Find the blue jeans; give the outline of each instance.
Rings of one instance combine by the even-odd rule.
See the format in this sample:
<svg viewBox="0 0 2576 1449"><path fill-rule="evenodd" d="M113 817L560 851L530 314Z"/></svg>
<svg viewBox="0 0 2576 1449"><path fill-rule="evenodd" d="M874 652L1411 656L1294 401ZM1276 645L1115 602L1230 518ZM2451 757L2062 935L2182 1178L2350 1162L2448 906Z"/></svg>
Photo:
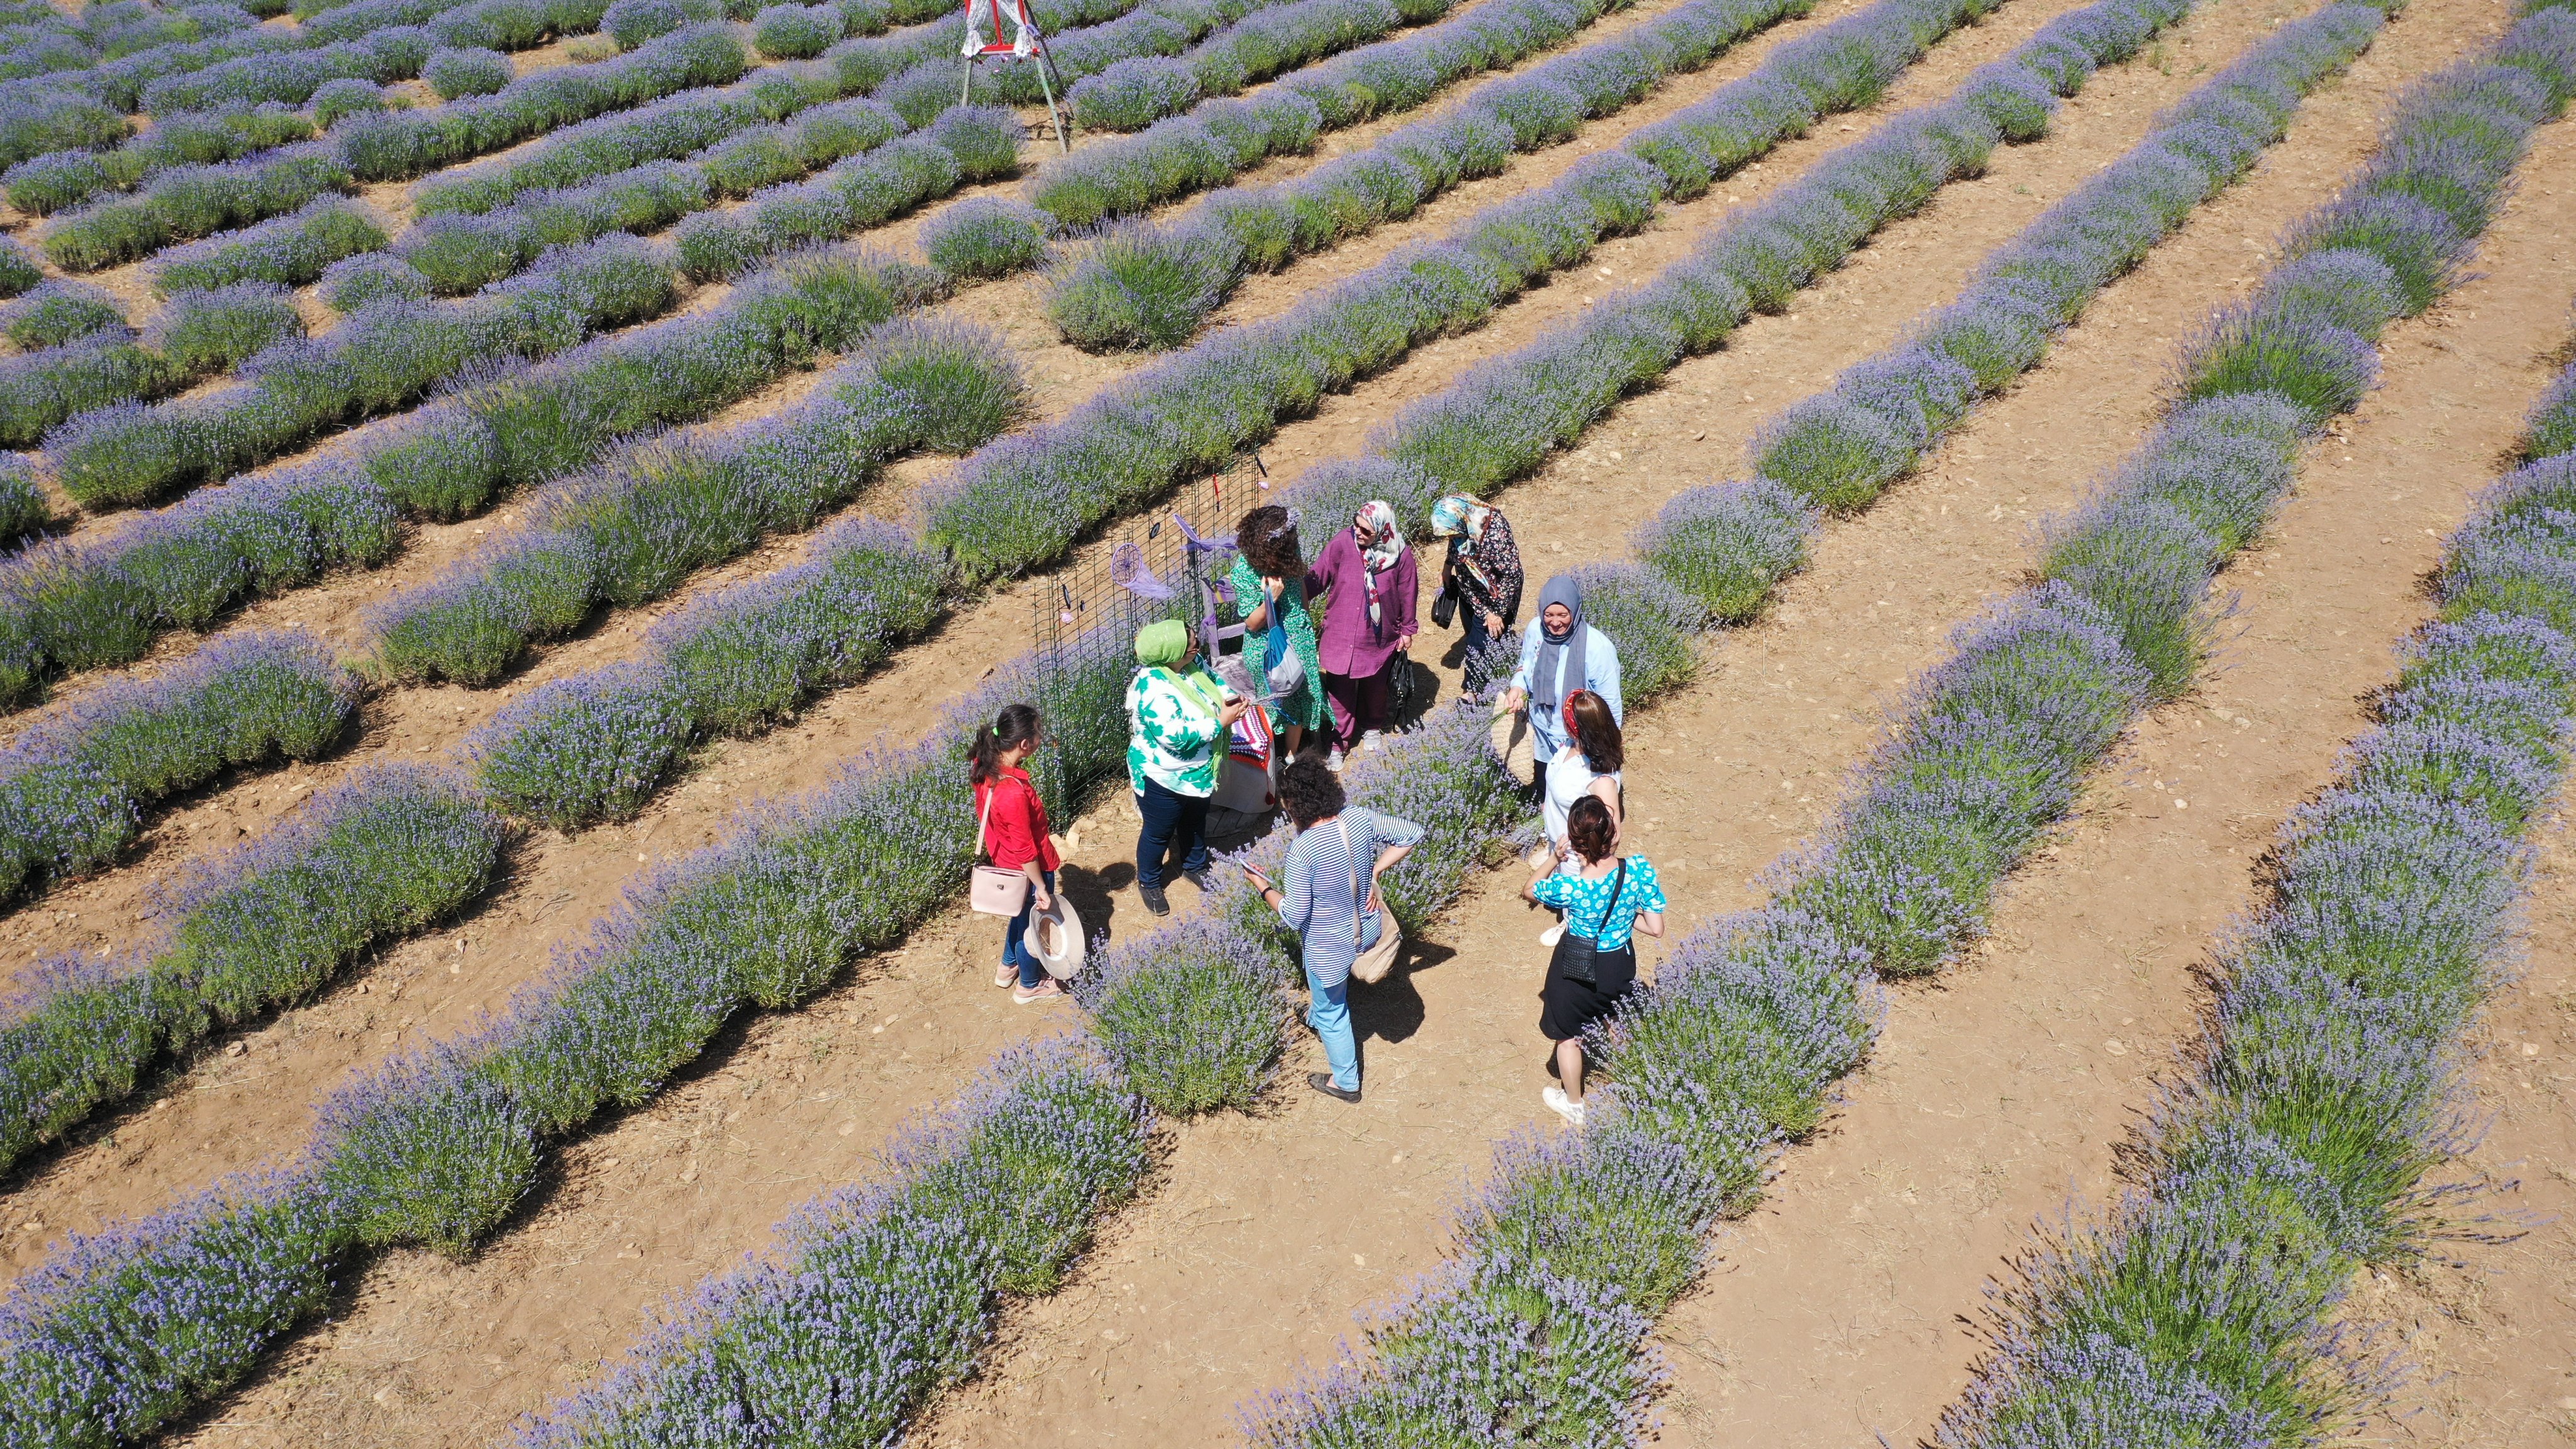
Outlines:
<svg viewBox="0 0 2576 1449"><path fill-rule="evenodd" d="M1033 890L1019 913L1010 923L1003 950L1003 965L1017 967L1019 987L1024 990L1034 989L1046 979L1046 974L1038 958L1026 949L1025 936L1033 921L1036 909L1036 895ZM1042 870L1048 893L1056 891L1056 871Z"/></svg>
<svg viewBox="0 0 2576 1449"><path fill-rule="evenodd" d="M1175 853L1181 854L1183 873L1206 869L1211 857L1204 833L1210 798L1182 795L1149 778L1135 795L1142 823L1136 850L1136 877L1140 886L1160 887L1166 883L1168 858Z"/></svg>
<svg viewBox="0 0 2576 1449"><path fill-rule="evenodd" d="M1319 985L1309 973L1311 1004L1305 1020L1318 1034L1324 1046L1334 1085L1346 1091L1357 1091L1361 1087L1355 1037L1351 1026L1347 1002L1349 987L1349 978L1330 986Z"/></svg>

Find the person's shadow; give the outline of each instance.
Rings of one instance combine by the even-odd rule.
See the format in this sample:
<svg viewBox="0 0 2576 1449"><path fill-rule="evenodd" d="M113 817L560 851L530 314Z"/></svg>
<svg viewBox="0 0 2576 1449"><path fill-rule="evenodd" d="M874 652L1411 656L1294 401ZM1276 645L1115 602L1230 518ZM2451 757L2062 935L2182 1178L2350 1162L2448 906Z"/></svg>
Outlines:
<svg viewBox="0 0 2576 1449"><path fill-rule="evenodd" d="M1412 978L1418 973L1441 966L1457 955L1453 947L1408 937L1402 948L1396 966L1385 979L1374 984L1354 982L1348 1000L1356 1039L1364 1043L1372 1038L1393 1044L1410 1039L1422 1026L1427 1010Z"/></svg>
<svg viewBox="0 0 2576 1449"><path fill-rule="evenodd" d="M1135 872L1132 863L1120 862L1095 870L1066 862L1058 871L1058 888L1080 918L1087 940L1095 943L1110 937L1117 908L1117 892L1133 883Z"/></svg>

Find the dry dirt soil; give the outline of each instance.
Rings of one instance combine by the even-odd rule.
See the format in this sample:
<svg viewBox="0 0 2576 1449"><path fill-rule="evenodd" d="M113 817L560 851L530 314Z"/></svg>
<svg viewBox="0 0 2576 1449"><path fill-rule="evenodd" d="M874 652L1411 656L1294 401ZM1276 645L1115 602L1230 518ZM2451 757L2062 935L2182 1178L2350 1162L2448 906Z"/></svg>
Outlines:
<svg viewBox="0 0 2576 1449"><path fill-rule="evenodd" d="M2001 896L1990 936L1935 981L1892 992L1885 1038L1824 1131L1789 1152L1767 1201L1725 1235L1706 1283L1665 1320L1667 1443L1857 1444L1924 1434L1975 1360L1978 1293L2041 1216L2110 1188L2112 1151L2199 1018L2192 968L2252 893L2251 866L2287 810L2326 780L2397 640L2426 614L2418 583L2550 371L2576 285L2576 129L2546 128L2468 286L2387 338L2385 386L2311 454L2279 525L2220 581L2238 607L2202 689L2142 723L2050 847ZM224 1446L488 1443L630 1344L658 1300L764 1245L770 1225L815 1192L873 1171L873 1148L1011 1041L1075 1025L1070 1006L1016 1007L988 985L995 929L943 921L799 1011L744 1018L659 1098L565 1143L519 1215L471 1262L394 1252L353 1267L331 1312L179 1438ZM928 1445L1230 1443L1235 1406L1314 1365L1443 1251L1445 1211L1509 1132L1547 1130L1535 996L1545 957L1508 874L1477 883L1394 979L1355 993L1369 1092L1358 1108L1283 1088L1254 1113L1166 1128L1155 1174L1058 1295L1011 1306L984 1373L938 1403L916 1436ZM1817 828L1905 682L1942 656L1949 629L2025 577L2030 527L2130 449L2154 416L2174 343L2261 273L2274 238L2363 155L2391 98L2504 26L2498 0L2417 0L2343 82L2309 100L2285 143L2101 298L2040 367L1864 516L1832 524L1768 617L1709 644L1699 678L1631 722L1630 801L1680 927L1758 899L1757 876ZM638 870L716 839L740 805L817 786L877 738L915 738L949 699L1023 648L1036 581L960 606L932 637L763 738L719 743L633 825L521 840L501 886L456 921L164 1072L136 1099L0 1181L0 1276L25 1271L53 1241L295 1148L323 1091L408 1042L455 1032L579 943ZM2160 110L2305 5L2288 0L2211 0L2143 59L2101 73L2043 143L2000 149L1986 178L1954 185L1798 300L1621 408L1539 475L1503 493L1534 575L1625 553L1628 533L1679 490L1740 473L1752 429L1952 296L1983 255L2142 136ZM2576 1243L2563 1215L2575 1186L2576 997L2568 855L2553 832L2534 902L2530 973L2496 1008L2479 1086L2498 1120L2466 1172L2522 1184L2492 1204L2558 1220L2359 1291L2429 1369L2394 1433L2455 1446L2560 1443L2576 1431ZM138 941L153 888L369 760L443 757L472 726L541 681L622 656L680 599L608 615L494 690L404 689L371 700L362 735L328 761L225 779L162 812L130 863L0 916L7 965ZM1289 425L1264 452L1280 477L1352 452L1393 411L1680 256L1698 234L1899 108L1934 99L2071 3L2018 0L1936 48L1873 111L1837 120L1544 288ZM1220 320L1256 320L1532 184L1753 68L1772 47L1859 7L1831 0L1645 102L1369 237L1245 285ZM418 531L401 560L249 608L234 627L298 625L353 648L364 607L469 552L509 514ZM1143 359L1087 356L1055 342L1026 280L971 289L945 309L1005 331L1054 417ZM1132 928L1131 810L1112 801L1072 825L1067 889L1091 921ZM856 506L897 517L941 462L914 460ZM798 557L792 538L694 582L690 595ZM1388 120L1248 178L1271 181L1373 140ZM794 378L727 415L757 416L814 385ZM1593 28L1607 35L1667 8L1660 0ZM909 247L917 221L869 237Z"/></svg>

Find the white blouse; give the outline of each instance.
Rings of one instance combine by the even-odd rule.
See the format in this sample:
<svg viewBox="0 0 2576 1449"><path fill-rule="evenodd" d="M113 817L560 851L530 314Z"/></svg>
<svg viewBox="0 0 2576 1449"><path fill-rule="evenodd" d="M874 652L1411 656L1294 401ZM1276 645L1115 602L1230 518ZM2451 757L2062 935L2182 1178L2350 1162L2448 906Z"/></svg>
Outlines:
<svg viewBox="0 0 2576 1449"><path fill-rule="evenodd" d="M1544 795L1542 804L1544 824L1551 844L1564 844L1568 838L1568 815L1572 805L1590 791L1597 780L1607 779L1612 783L1614 796L1621 786L1621 774L1600 775L1593 772L1580 748L1569 747L1558 752L1546 765Z"/></svg>

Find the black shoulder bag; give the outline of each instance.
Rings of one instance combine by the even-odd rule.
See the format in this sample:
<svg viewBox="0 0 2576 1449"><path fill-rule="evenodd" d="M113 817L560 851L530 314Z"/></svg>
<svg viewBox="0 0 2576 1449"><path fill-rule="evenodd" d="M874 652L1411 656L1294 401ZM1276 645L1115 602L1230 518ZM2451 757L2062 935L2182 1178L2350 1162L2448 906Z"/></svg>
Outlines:
<svg viewBox="0 0 2576 1449"><path fill-rule="evenodd" d="M1554 949L1553 966L1568 979L1587 985L1597 985L1594 962L1600 951L1597 939L1581 937L1571 930L1570 911L1568 927ZM1626 865L1623 856L1614 879L1614 891L1602 918L1605 925L1616 908L1623 891Z"/></svg>

